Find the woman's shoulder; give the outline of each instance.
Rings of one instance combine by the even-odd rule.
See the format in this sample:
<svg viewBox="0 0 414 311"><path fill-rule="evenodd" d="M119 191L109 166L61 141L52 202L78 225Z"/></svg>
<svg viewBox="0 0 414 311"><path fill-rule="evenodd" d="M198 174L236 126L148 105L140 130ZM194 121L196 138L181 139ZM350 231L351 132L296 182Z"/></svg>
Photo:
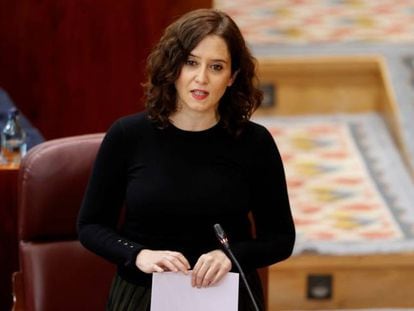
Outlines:
<svg viewBox="0 0 414 311"><path fill-rule="evenodd" d="M106 136L115 138L129 139L127 138L135 139L139 136L145 136L145 133L149 132L153 129L152 122L148 119L147 114L145 111L137 113L123 116L119 118L111 125L106 134Z"/></svg>
<svg viewBox="0 0 414 311"><path fill-rule="evenodd" d="M112 125L110 129L116 128L120 130L125 133L140 133L152 130L154 126L152 121L148 117L147 111L143 111L137 113L123 116L117 119Z"/></svg>
<svg viewBox="0 0 414 311"><path fill-rule="evenodd" d="M132 114L123 116L117 119L114 123L114 124L118 124L124 127L130 128L131 127L140 127L147 126L151 123L149 119L146 111L136 113Z"/></svg>
<svg viewBox="0 0 414 311"><path fill-rule="evenodd" d="M244 131L246 136L249 137L256 139L265 139L269 137L271 137L271 135L267 128L263 125L250 120L249 120L246 125Z"/></svg>

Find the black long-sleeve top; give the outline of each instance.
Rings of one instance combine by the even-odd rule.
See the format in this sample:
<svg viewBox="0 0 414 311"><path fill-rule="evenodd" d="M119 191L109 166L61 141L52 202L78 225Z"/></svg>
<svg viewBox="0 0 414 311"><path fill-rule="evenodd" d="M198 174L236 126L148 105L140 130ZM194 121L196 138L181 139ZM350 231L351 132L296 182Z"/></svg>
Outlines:
<svg viewBox="0 0 414 311"><path fill-rule="evenodd" d="M147 118L146 112L124 117L115 122L106 134L98 153L78 218L79 241L87 248L117 265L119 275L126 280L138 284L147 284L150 275L142 272L135 266L135 258L141 249L181 251L193 266L201 254L220 248L212 226L219 222L227 233L233 252L244 269L253 269L275 263L290 256L295 241L295 231L290 209L283 165L273 138L263 126L250 122L238 138L230 135L220 122L210 129L195 132L182 130L171 125L164 129L159 128ZM256 238L252 236L251 224L248 215L251 211L255 222ZM122 207L125 207L122 225L118 226Z"/></svg>

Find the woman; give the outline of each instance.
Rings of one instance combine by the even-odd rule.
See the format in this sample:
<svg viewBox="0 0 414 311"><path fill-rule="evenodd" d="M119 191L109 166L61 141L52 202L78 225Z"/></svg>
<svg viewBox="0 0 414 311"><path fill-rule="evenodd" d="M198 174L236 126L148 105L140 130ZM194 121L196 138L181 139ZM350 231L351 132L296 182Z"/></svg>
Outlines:
<svg viewBox="0 0 414 311"><path fill-rule="evenodd" d="M99 151L78 220L79 238L85 247L118 265L118 270L113 282L108 303L108 310L150 310L151 273L167 271L191 273L192 286L201 288L216 285L228 271L235 270L232 262L223 250L215 236L213 225L219 222L226 231L234 253L244 270L256 299L263 310L263 295L256 269L285 259L291 255L295 237L295 232L289 204L283 167L279 153L272 137L264 127L249 121L251 114L260 104L263 95L255 86L255 63L234 20L222 12L210 9L202 9L188 13L169 26L147 60L148 80L146 84L146 112L122 118L115 122L106 135ZM239 310L253 310L246 289L240 284ZM253 215L256 237L252 237L252 226L249 220L249 213ZM122 226L117 226L123 204L125 208Z"/></svg>

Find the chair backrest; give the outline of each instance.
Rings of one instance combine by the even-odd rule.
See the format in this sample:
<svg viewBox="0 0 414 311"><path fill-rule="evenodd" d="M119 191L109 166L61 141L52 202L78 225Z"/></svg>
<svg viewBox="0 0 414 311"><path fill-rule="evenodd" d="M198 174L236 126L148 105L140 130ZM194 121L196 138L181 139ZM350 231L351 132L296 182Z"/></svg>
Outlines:
<svg viewBox="0 0 414 311"><path fill-rule="evenodd" d="M20 265L20 271L22 275L25 306L25 310L104 310L111 280L115 270L114 266L83 248L77 240L76 225L76 219L95 157L102 140L104 134L90 134L51 140L38 145L31 149L22 161L19 174L18 193L18 230Z"/></svg>

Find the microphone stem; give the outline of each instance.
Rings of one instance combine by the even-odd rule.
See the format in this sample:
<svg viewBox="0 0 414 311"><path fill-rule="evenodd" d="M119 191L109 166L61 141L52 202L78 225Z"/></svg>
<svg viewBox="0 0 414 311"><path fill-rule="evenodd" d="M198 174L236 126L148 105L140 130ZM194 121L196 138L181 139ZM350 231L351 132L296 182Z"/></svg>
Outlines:
<svg viewBox="0 0 414 311"><path fill-rule="evenodd" d="M239 272L247 290L254 307L254 308L256 311L260 311L260 310L256 302L250 287L248 282L242 269L236 258L231 250L229 246L225 247L232 260L235 264Z"/></svg>

